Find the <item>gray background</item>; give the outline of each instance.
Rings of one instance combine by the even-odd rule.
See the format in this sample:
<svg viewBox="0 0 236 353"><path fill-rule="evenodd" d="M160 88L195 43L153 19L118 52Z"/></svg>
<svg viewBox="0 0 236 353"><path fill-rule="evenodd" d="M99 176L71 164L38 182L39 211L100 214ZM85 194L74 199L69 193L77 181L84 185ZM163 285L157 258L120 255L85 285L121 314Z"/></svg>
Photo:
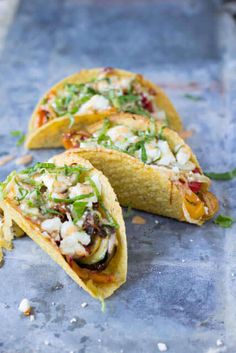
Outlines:
<svg viewBox="0 0 236 353"><path fill-rule="evenodd" d="M4 265L0 271L0 352L9 353L53 352L95 353L145 353L158 352L157 342L165 342L172 353L236 353L236 239L235 228L224 230L219 228L210 221L201 228L156 216L134 211L132 216L126 219L129 256L128 281L106 303L106 311L102 314L100 304L84 292L44 253L28 237L15 241L15 250L6 254ZM19 129L26 131L29 117L40 95L59 79L82 68L110 65L143 73L166 89L182 117L186 128L196 130L188 142L196 153L204 170L211 171L224 171L235 166L236 63L235 58L235 3L210 0L154 0L146 1L104 0L100 1L64 0L22 0L12 14L12 21L8 21L8 32L2 47L0 62L0 143L0 156L11 153L17 156L26 153L22 148L15 148L15 141L10 135L10 130ZM221 213L235 216L235 182L214 182L212 188L220 199ZM35 322L21 316L17 309L22 297L27 297L34 306ZM16 167L13 161L0 168L1 181ZM43 160L56 153L52 151L33 152L34 161ZM141 214L147 221L146 225L131 225L133 214ZM196 102L184 97L186 93L194 94L203 98ZM225 342L224 347L217 347L215 341L220 338ZM86 308L80 308L83 302L89 303ZM72 318L78 319L75 323L69 323Z"/></svg>

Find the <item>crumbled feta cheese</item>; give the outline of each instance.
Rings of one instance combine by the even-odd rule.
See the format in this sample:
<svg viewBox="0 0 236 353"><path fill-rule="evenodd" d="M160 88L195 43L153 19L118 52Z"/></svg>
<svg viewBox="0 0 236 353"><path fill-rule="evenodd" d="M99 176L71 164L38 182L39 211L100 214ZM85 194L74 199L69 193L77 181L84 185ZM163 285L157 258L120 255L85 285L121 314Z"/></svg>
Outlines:
<svg viewBox="0 0 236 353"><path fill-rule="evenodd" d="M130 87L131 83L133 79L134 78L121 78L118 83L118 85L121 89L126 90L128 90Z"/></svg>
<svg viewBox="0 0 236 353"><path fill-rule="evenodd" d="M58 175L56 179L54 175L46 174L44 174L39 177L36 178L36 181L41 181L47 187L49 192L62 192L66 191L71 184L71 182L69 178L65 176L61 175Z"/></svg>
<svg viewBox="0 0 236 353"><path fill-rule="evenodd" d="M35 320L35 316L34 315L30 315L29 319L30 317L30 321L34 321Z"/></svg>
<svg viewBox="0 0 236 353"><path fill-rule="evenodd" d="M126 149L130 143L133 143L137 141L138 137L133 134L131 130L127 127L122 125L117 125L119 126L115 126L108 130L107 135L108 136L109 136L113 143L115 143L117 147L122 149Z"/></svg>
<svg viewBox="0 0 236 353"><path fill-rule="evenodd" d="M78 113L81 114L91 113L95 111L102 111L106 110L110 108L109 100L104 97L100 95L94 95L91 99L82 105L79 110Z"/></svg>
<svg viewBox="0 0 236 353"><path fill-rule="evenodd" d="M73 198L79 195L88 194L93 192L93 188L88 184L77 183L76 185L71 187L69 190L69 197L72 198Z"/></svg>
<svg viewBox="0 0 236 353"><path fill-rule="evenodd" d="M176 146L176 150L178 150L178 151L176 155L177 162L181 165L185 165L189 160L191 156L191 155L190 151L184 146Z"/></svg>
<svg viewBox="0 0 236 353"><path fill-rule="evenodd" d="M91 239L89 235L86 232L82 231L78 231L78 229L76 225L71 221L67 221L63 223L62 222L61 231L61 236L64 240L65 239L68 237L75 237L80 243L84 245L88 245L90 243Z"/></svg>
<svg viewBox="0 0 236 353"><path fill-rule="evenodd" d="M161 157L161 151L159 147L157 145L155 141L153 141L149 143L145 143L145 147L147 156L147 162L150 163ZM139 150L140 155L141 154L141 150ZM155 162L158 163L158 161ZM141 155L140 156L141 158Z"/></svg>
<svg viewBox="0 0 236 353"><path fill-rule="evenodd" d="M160 139L157 143L157 145L159 148L161 152L161 159L156 163L159 165L168 166L172 163L175 162L175 158L173 154L170 149L169 145L168 145L167 141L161 140Z"/></svg>
<svg viewBox="0 0 236 353"><path fill-rule="evenodd" d="M85 302L81 304L81 307L84 308L88 306L89 305Z"/></svg>
<svg viewBox="0 0 236 353"><path fill-rule="evenodd" d="M21 202L20 207L23 213L28 214L32 216L39 216L39 209L35 207L31 207L26 204L27 203L22 203Z"/></svg>
<svg viewBox="0 0 236 353"><path fill-rule="evenodd" d="M98 201L97 196L96 196L92 187L89 183L85 184L83 184L77 183L77 184L69 189L69 197L72 198L77 197L75 196L86 194L93 193L93 196L90 197L82 200L83 201L87 201L88 203L88 207L91 207L93 203Z"/></svg>
<svg viewBox="0 0 236 353"><path fill-rule="evenodd" d="M58 232L60 231L62 224L62 223L59 217L54 217L56 218L48 219L46 220L41 223L41 228L49 233Z"/></svg>
<svg viewBox="0 0 236 353"><path fill-rule="evenodd" d="M62 253L62 254L66 255L75 256L79 256L79 257L87 255L87 251L81 243L83 242L87 244L90 242L90 238L88 234L84 232L76 232L69 236L68 236L61 241L60 245L60 249Z"/></svg>
<svg viewBox="0 0 236 353"><path fill-rule="evenodd" d="M221 339L217 339L216 344L218 347L219 347L224 345L224 343Z"/></svg>
<svg viewBox="0 0 236 353"><path fill-rule="evenodd" d="M21 301L19 306L18 309L20 311L26 316L30 315L31 309L30 303L28 299L27 298L23 298L25 299L21 299L23 300Z"/></svg>
<svg viewBox="0 0 236 353"><path fill-rule="evenodd" d="M179 173L179 168L176 166L175 165L172 169L173 172L175 173Z"/></svg>
<svg viewBox="0 0 236 353"><path fill-rule="evenodd" d="M70 321L70 323L74 323L78 321L77 320L76 318L72 318Z"/></svg>
<svg viewBox="0 0 236 353"><path fill-rule="evenodd" d="M166 344L162 342L158 342L157 345L160 352L166 352L168 349Z"/></svg>

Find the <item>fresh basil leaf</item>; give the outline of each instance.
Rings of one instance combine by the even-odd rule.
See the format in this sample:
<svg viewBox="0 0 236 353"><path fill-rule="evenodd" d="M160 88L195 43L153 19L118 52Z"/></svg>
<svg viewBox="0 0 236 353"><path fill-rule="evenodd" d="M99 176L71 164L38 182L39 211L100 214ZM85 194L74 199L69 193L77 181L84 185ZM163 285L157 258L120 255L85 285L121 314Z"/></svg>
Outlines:
<svg viewBox="0 0 236 353"><path fill-rule="evenodd" d="M19 146L23 144L25 140L26 136L25 135L22 131L18 130L13 130L15 131L11 131L11 136L19 138L18 139L17 144L15 145Z"/></svg>
<svg viewBox="0 0 236 353"><path fill-rule="evenodd" d="M234 168L234 169L228 172L219 173L209 172L204 172L205 175L214 180L224 180L222 181L234 179L236 176L236 168Z"/></svg>
<svg viewBox="0 0 236 353"><path fill-rule="evenodd" d="M234 219L228 216L220 215L214 220L214 222L215 224L223 228L230 228L235 221Z"/></svg>

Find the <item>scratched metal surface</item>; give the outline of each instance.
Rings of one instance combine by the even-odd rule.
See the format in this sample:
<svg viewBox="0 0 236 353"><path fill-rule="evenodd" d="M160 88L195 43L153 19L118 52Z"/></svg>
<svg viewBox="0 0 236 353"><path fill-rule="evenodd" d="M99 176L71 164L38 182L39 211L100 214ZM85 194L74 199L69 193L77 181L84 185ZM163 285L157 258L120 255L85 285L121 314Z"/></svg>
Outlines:
<svg viewBox="0 0 236 353"><path fill-rule="evenodd" d="M92 299L84 292L44 253L28 237L15 241L15 250L6 254L4 266L0 270L0 353L64 352L85 353L151 353L158 352L157 342L166 342L169 353L205 353L236 352L236 239L235 228L224 230L209 222L202 228L135 211L133 214L141 214L147 221L146 225L131 225L131 216L126 220L129 256L128 282L106 302L106 312L102 313L99 303ZM26 130L28 118L40 95L52 84L66 75L85 67L102 66L115 66L141 72L165 88L173 100L184 121L185 128L196 130L189 142L204 169L214 171L227 170L235 166L236 65L233 60L235 52L234 34L235 25L229 4L223 5L220 1L162 0L152 0L146 3L135 0L128 2L121 0L111 1L41 0L22 0L10 28L0 61L0 142L0 155L11 153L18 155L25 153L22 148L16 148L14 139L9 136L9 132L14 129ZM235 182L213 182L213 190L220 197L221 213L235 216ZM35 321L22 317L16 309L22 297L27 297L34 305ZM13 161L0 168L1 181L16 167ZM34 152L34 161L43 160L56 152L51 150ZM186 92L201 97L200 101L192 101L185 97ZM224 340L224 347L216 347L216 339ZM80 308L83 302L89 303L86 308ZM71 318L76 318L76 322L70 323Z"/></svg>

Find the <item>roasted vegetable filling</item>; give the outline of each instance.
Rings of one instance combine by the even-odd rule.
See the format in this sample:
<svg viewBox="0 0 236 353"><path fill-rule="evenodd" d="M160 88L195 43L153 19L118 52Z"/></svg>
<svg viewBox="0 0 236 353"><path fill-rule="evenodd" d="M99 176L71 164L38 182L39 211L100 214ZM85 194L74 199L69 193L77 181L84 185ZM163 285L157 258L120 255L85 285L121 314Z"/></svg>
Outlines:
<svg viewBox="0 0 236 353"><path fill-rule="evenodd" d="M158 109L155 99L156 94L154 90L143 87L142 82L138 74L130 78L124 77L121 78L113 73L112 69L108 70L102 70L98 77L85 83L67 83L57 92L51 91L41 103L38 113L37 128L53 119L64 116L69 116L72 124L75 115L87 114L106 111L119 112L128 112L147 116L151 116L166 123L168 118L163 110Z"/></svg>
<svg viewBox="0 0 236 353"><path fill-rule="evenodd" d="M78 165L59 167L52 163L37 163L36 165L18 173L12 173L5 183L2 184L2 189L3 195L12 201L18 207L25 217L35 224L41 231L43 236L48 239L56 246L69 262L72 260L76 261L79 266L98 271L105 269L111 259L115 254L117 243L117 238L116 236L118 225L104 205L102 195L102 187L100 182L98 173Z"/></svg>
<svg viewBox="0 0 236 353"><path fill-rule="evenodd" d="M83 131L68 133L64 135L64 147L69 148L77 147L84 148L97 147L101 146L109 149L113 149L130 155L140 160L144 163L158 169L170 172L170 180L183 192L187 212L195 219L200 219L208 215L208 208L202 199L201 194L207 190L209 179L203 175L193 159L190 148L185 143L174 146L170 144L165 136L165 125L158 129L155 120L151 118L148 129L133 129L128 125L115 122L110 119L105 118L103 124L89 133Z"/></svg>

